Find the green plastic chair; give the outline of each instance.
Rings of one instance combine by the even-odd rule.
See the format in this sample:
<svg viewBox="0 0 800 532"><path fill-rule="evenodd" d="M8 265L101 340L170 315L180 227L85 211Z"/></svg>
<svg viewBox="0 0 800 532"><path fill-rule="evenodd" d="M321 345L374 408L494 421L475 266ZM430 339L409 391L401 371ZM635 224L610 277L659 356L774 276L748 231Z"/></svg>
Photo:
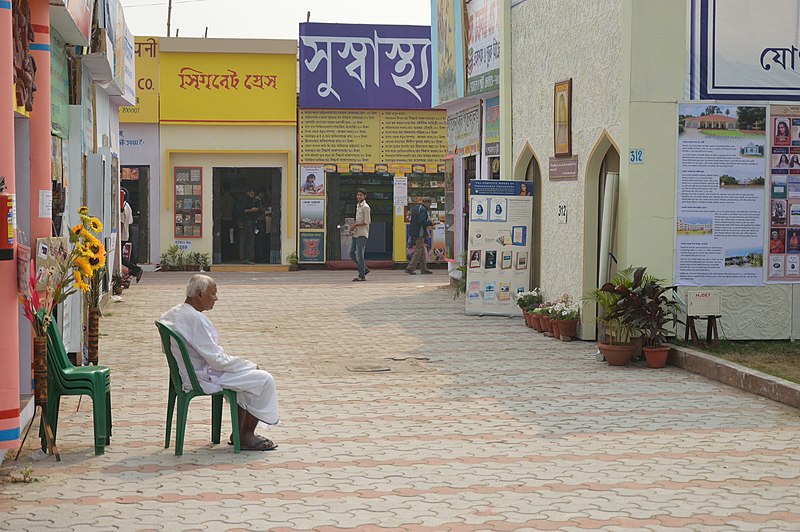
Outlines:
<svg viewBox="0 0 800 532"><path fill-rule="evenodd" d="M106 366L74 366L69 360L56 322L52 319L47 330L48 393L47 412L55 441L57 434L60 400L63 395L86 395L92 398L95 454L100 455L104 454L104 449L110 442L112 424L111 407L111 387L110 368ZM47 451L47 443L42 426L40 426L42 449Z"/></svg>
<svg viewBox="0 0 800 532"><path fill-rule="evenodd" d="M241 453L237 397L236 391L225 389L213 394L205 394L198 381L193 366L182 337L168 326L156 320L157 326L169 367L170 376L166 423L165 448L169 448L173 413L177 399L177 411L175 449L175 455L182 455L189 402L195 397L199 396L210 395L212 399L212 443L220 444L223 397L228 399L230 407L234 453ZM189 391L183 391L183 385L176 359L172 352L172 338L178 347L193 389Z"/></svg>

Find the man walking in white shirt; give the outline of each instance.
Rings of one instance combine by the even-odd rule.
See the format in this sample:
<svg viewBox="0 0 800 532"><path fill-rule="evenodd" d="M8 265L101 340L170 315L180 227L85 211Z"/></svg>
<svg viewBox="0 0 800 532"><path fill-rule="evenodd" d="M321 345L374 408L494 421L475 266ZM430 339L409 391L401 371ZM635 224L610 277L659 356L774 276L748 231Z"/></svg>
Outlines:
<svg viewBox="0 0 800 532"><path fill-rule="evenodd" d="M349 255L351 259L358 267L358 276L352 280L355 282L366 281L365 277L370 271L366 266L364 255L366 245L369 235L369 227L371 223L371 210L366 201L366 191L362 188L358 188L356 195L358 203L356 208L355 223L350 226L353 236L351 243Z"/></svg>

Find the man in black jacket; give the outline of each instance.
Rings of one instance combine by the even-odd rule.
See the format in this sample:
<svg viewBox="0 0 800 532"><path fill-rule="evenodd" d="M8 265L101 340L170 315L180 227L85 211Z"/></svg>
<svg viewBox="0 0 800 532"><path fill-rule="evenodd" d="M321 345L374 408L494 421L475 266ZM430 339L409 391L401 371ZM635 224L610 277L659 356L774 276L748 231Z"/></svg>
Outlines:
<svg viewBox="0 0 800 532"><path fill-rule="evenodd" d="M415 246L415 250L410 262L405 272L412 275L416 274L415 270L419 267L421 274L431 274L432 272L427 268L425 241L428 232L428 228L438 223L438 221L432 222L429 218L429 209L431 205L431 198L424 198L422 201L413 207L411 212L410 231L410 238L414 240Z"/></svg>

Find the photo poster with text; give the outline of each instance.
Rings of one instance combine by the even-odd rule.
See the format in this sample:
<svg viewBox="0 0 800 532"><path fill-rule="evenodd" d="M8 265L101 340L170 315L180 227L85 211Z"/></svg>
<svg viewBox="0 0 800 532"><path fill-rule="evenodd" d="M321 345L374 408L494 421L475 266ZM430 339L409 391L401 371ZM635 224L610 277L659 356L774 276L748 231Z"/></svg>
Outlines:
<svg viewBox="0 0 800 532"><path fill-rule="evenodd" d="M769 229L767 237L769 253L767 263L767 281L784 283L791 282L800 282L800 106L779 106L771 106L769 126L771 143L769 164L770 176L768 189L768 223Z"/></svg>
<svg viewBox="0 0 800 532"><path fill-rule="evenodd" d="M720 105L704 104L679 104L678 165L675 240L676 257L675 280L678 286L755 286L764 284L766 178L771 160L767 145L767 108L761 105Z"/></svg>
<svg viewBox="0 0 800 532"><path fill-rule="evenodd" d="M516 303L515 295L530 289L532 220L533 210L532 183L519 181L471 180L470 186L469 233L467 256L466 315L520 316L522 312Z"/></svg>

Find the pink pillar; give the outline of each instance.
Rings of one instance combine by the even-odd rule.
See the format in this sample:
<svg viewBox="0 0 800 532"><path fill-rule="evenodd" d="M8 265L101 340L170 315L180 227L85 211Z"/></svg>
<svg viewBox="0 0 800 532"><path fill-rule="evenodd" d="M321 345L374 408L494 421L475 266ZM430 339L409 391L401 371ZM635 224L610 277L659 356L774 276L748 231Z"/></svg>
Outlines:
<svg viewBox="0 0 800 532"><path fill-rule="evenodd" d="M50 34L49 0L29 0L30 4L32 25L35 35L35 41L30 45L31 53L35 60L37 67L35 79L37 90L34 94L34 99L30 122L30 161L31 165L30 188L30 243L33 248L37 238L50 237L52 224L51 208L47 210L46 216L40 216L40 201L42 192L52 192L51 172L51 111Z"/></svg>
<svg viewBox="0 0 800 532"><path fill-rule="evenodd" d="M0 321L3 331L0 335L0 412L0 449L17 448L19 441L20 430L19 345L17 286L17 270L15 261L0 261ZM15 100L13 87L12 24L11 1L0 0L0 44L0 85L0 178L4 178L7 187L5 194L15 194L14 112L12 107Z"/></svg>

